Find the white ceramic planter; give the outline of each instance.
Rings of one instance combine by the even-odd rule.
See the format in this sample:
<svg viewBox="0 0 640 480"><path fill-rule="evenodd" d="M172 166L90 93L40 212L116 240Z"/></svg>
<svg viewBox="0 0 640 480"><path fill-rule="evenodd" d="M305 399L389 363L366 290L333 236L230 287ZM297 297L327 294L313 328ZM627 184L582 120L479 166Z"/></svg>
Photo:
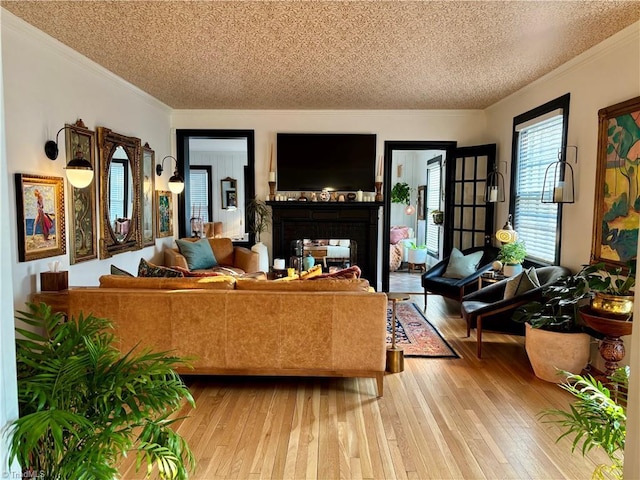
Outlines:
<svg viewBox="0 0 640 480"><path fill-rule="evenodd" d="M526 323L525 348L534 372L537 377L548 382L560 383L566 380L565 376L557 374L559 369L576 374L580 374L582 370L588 363L590 354L590 336L585 333L562 333L533 328Z"/></svg>
<svg viewBox="0 0 640 480"><path fill-rule="evenodd" d="M259 270L265 273L269 271L269 261L268 248L262 242L258 242L251 247L251 251L258 253L259 257Z"/></svg>
<svg viewBox="0 0 640 480"><path fill-rule="evenodd" d="M517 275L522 272L523 269L521 264L505 264L503 267L503 272L504 276L509 277L511 277Z"/></svg>
<svg viewBox="0 0 640 480"><path fill-rule="evenodd" d="M407 262L413 264L426 264L427 254L427 249L407 249Z"/></svg>

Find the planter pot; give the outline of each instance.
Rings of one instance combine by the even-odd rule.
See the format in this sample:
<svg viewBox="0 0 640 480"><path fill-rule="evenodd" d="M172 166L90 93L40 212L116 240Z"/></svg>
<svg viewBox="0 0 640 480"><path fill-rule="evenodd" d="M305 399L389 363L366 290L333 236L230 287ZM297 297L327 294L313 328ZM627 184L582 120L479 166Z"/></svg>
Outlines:
<svg viewBox="0 0 640 480"><path fill-rule="evenodd" d="M558 370L564 370L576 374L580 374L583 368L587 365L590 355L590 336L585 333L562 333L533 328L526 323L525 348L534 372L537 377L548 382L560 383L566 380L565 376L558 374Z"/></svg>
<svg viewBox="0 0 640 480"><path fill-rule="evenodd" d="M436 225L442 225L444 222L444 213L440 212L438 213L436 213L432 214L433 223Z"/></svg>
<svg viewBox="0 0 640 480"><path fill-rule="evenodd" d="M259 270L265 273L269 271L269 259L268 250L265 244L258 242L251 247L251 251L258 253L259 257Z"/></svg>
<svg viewBox="0 0 640 480"><path fill-rule="evenodd" d="M591 300L591 308L602 316L627 317L632 314L633 310L634 295L617 295L605 294L597 291L595 295Z"/></svg>
<svg viewBox="0 0 640 480"><path fill-rule="evenodd" d="M505 264L503 268L503 272L504 276L509 277L511 277L517 275L522 272L523 269L521 264Z"/></svg>
<svg viewBox="0 0 640 480"><path fill-rule="evenodd" d="M426 264L427 254L427 248L423 249L407 249L407 259L408 263L413 264Z"/></svg>

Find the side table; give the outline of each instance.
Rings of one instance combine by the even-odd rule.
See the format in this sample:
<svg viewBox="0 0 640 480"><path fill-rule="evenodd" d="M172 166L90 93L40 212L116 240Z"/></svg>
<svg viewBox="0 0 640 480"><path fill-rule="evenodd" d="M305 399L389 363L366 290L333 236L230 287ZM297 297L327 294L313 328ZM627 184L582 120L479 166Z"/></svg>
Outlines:
<svg viewBox="0 0 640 480"><path fill-rule="evenodd" d="M481 289L488 285L492 284L505 279L505 278L509 278L507 277L501 274L496 274L492 276L488 276L482 275L478 277L478 289Z"/></svg>
<svg viewBox="0 0 640 480"><path fill-rule="evenodd" d="M33 293L30 298L31 303L39 304L39 303L43 302L50 306L53 312L60 312L67 316L68 316L69 306L68 290L61 290L59 291L44 291Z"/></svg>
<svg viewBox="0 0 640 480"><path fill-rule="evenodd" d="M392 302L392 346L387 348L386 363L386 371L392 373L396 373L404 371L404 353L402 348L397 347L396 342L396 304L400 301L406 301L410 299L410 295L402 293L390 293L387 293L388 300Z"/></svg>

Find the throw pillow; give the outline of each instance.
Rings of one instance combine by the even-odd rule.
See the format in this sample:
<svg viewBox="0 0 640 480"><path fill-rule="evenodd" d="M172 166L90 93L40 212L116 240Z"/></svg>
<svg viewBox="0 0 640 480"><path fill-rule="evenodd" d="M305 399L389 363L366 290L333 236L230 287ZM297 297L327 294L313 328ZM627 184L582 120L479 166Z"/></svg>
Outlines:
<svg viewBox="0 0 640 480"><path fill-rule="evenodd" d="M112 264L110 267L110 273L113 275L119 275L131 277L135 277L132 274Z"/></svg>
<svg viewBox="0 0 640 480"><path fill-rule="evenodd" d="M177 266L172 266L171 268L176 270L182 273L186 277L206 277L221 276L225 275L224 273L215 271L192 271L183 267Z"/></svg>
<svg viewBox="0 0 640 480"><path fill-rule="evenodd" d="M332 273L325 273L309 279L310 280L314 280L326 278L343 279L355 279L360 278L361 273L361 269L356 265L343 269L337 271Z"/></svg>
<svg viewBox="0 0 640 480"><path fill-rule="evenodd" d="M509 299L524 293L540 286L535 269L532 266L531 268L524 270L519 274L507 280L503 297L505 299Z"/></svg>
<svg viewBox="0 0 640 480"><path fill-rule="evenodd" d="M187 240L176 239L176 243L180 252L185 258L190 270L207 269L212 268L218 264L215 257L209 241L205 238L194 242Z"/></svg>
<svg viewBox="0 0 640 480"><path fill-rule="evenodd" d="M408 238L408 227L392 227L390 231L390 243L394 245L398 243L399 241L403 239Z"/></svg>
<svg viewBox="0 0 640 480"><path fill-rule="evenodd" d="M476 272L478 264L482 258L484 252L482 250L465 255L461 251L453 247L446 270L442 277L461 279L469 276Z"/></svg>
<svg viewBox="0 0 640 480"><path fill-rule="evenodd" d="M183 273L171 268L155 265L149 262L148 263L143 257L140 261L138 269L138 277L184 277Z"/></svg>

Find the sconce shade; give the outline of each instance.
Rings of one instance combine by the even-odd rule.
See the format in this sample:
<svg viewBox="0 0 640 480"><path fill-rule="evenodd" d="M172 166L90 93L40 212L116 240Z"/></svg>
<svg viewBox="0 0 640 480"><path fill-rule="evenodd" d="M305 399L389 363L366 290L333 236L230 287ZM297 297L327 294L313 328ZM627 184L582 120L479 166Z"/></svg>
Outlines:
<svg viewBox="0 0 640 480"><path fill-rule="evenodd" d="M184 189L185 185L184 180L177 170L177 161L174 157L170 156L165 156L162 160L160 164L156 165L156 173L158 176L162 175L164 169L163 167L165 159L172 159L175 163L175 167L173 175L169 178L168 187L171 192L176 194L180 194Z"/></svg>
<svg viewBox="0 0 640 480"><path fill-rule="evenodd" d="M504 226L496 232L496 239L504 244L516 242L517 238L517 233L512 226L511 221L512 216L513 215L509 214L508 219Z"/></svg>
<svg viewBox="0 0 640 480"><path fill-rule="evenodd" d="M85 188L92 182L94 174L93 168L90 162L84 158L81 150L77 150L73 159L65 166L67 178L72 185L77 188ZM57 132L55 141L49 139L45 144L44 149L46 157L52 160L56 160L59 154L58 141L59 133L69 127L65 125ZM78 122L83 123L80 119Z"/></svg>
<svg viewBox="0 0 640 480"><path fill-rule="evenodd" d="M541 198L541 203L574 203L575 199L574 180L574 174L572 165L564 159L563 152L570 148L575 148L575 162L577 165L577 146L568 146L558 151L558 161L551 163L546 167Z"/></svg>

